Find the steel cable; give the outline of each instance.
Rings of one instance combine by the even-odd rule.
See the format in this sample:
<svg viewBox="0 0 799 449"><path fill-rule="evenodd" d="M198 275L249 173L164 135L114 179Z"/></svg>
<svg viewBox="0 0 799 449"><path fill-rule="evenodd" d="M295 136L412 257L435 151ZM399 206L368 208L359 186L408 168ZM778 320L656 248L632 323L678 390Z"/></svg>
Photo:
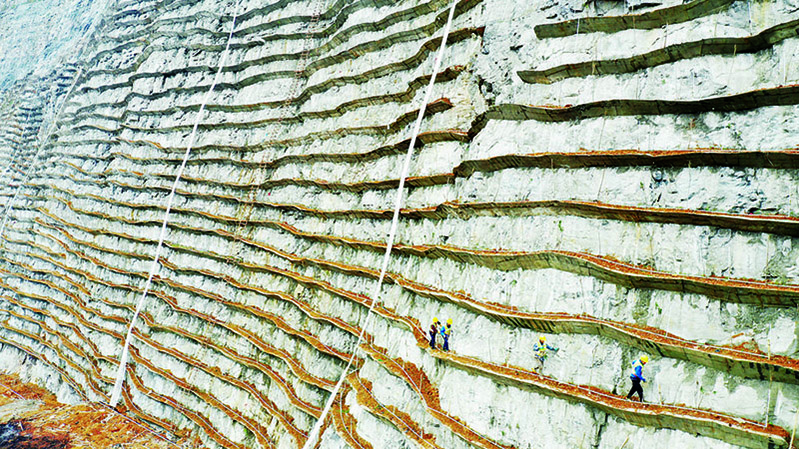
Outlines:
<svg viewBox="0 0 799 449"><path fill-rule="evenodd" d="M401 174L396 196L394 211L388 239L379 277L370 297L372 301L369 308L355 346L357 348L363 340L364 336L369 325L373 310L378 301L380 292L388 267L391 252L394 242L398 225L399 215L403 200L405 182L408 175L416 141L418 136L427 105L430 100L437 73L440 67L444 54L447 39L454 16L457 0L453 0L450 6L448 18L443 33L440 47L435 59L430 81L416 120ZM303 448L308 449L312 448L317 438L326 417L354 361L357 350L353 352L327 402L320 417L315 424Z"/></svg>
<svg viewBox="0 0 799 449"><path fill-rule="evenodd" d="M198 127L214 89L220 79L229 51L230 45L234 32L240 4L240 0L236 0L231 26L226 45L220 59L217 72L197 114L183 159L176 176L167 201L165 213L155 254L145 286L129 325L114 385L109 403L114 408L120 398L125 376L130 344L133 337L132 333L135 326L135 322L143 308L144 302L152 284L152 280L159 268L159 260L166 235L169 216L177 187L179 183L195 141Z"/></svg>

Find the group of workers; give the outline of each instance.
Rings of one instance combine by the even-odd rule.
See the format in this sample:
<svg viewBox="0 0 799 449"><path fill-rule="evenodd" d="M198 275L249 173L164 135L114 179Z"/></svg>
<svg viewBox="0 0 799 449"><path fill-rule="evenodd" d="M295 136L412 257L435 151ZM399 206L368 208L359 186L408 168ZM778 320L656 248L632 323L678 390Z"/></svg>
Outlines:
<svg viewBox="0 0 799 449"><path fill-rule="evenodd" d="M630 375L632 386L626 398L631 400L634 394L638 395L640 402L644 401L644 393L640 382L647 382L642 374L643 368L649 361L649 356L643 355L632 363L632 371ZM442 326L438 319L434 317L429 330L430 340L430 347L436 350L436 339L439 335L443 339L442 351L449 351L449 340L452 334L452 319L447 320L446 326ZM557 353L560 349L547 344L545 336L540 336L538 342L533 345L534 361L533 371L539 374L542 372L544 365L550 351Z"/></svg>
<svg viewBox="0 0 799 449"><path fill-rule="evenodd" d="M443 343L441 349L444 351L449 351L449 340L452 335L452 319L448 319L445 326L440 324L442 323L435 316L429 330L430 340L430 346L432 349L436 349L436 338L440 335Z"/></svg>

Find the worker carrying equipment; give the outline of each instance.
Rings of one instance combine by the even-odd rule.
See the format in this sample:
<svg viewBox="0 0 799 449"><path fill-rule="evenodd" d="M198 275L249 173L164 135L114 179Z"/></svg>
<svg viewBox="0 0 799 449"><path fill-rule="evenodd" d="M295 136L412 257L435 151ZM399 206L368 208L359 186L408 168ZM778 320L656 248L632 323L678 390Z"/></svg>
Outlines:
<svg viewBox="0 0 799 449"><path fill-rule="evenodd" d="M436 336L440 330L440 323L437 317L434 317L431 325L429 330L430 340L430 345L431 349L436 349Z"/></svg>
<svg viewBox="0 0 799 449"><path fill-rule="evenodd" d="M635 360L632 364L632 373L629 375L632 382L632 386L627 396L627 399L631 399L633 394L637 393L641 402L645 401L641 382L646 382L646 379L642 375L642 370L644 366L649 360L648 356L644 355L639 360Z"/></svg>
<svg viewBox="0 0 799 449"><path fill-rule="evenodd" d="M448 319L446 325L441 328L440 332L443 338L443 351L449 351L449 340L452 335L452 323L453 323L452 319Z"/></svg>
<svg viewBox="0 0 799 449"><path fill-rule="evenodd" d="M545 336L540 336L538 343L534 344L533 350L535 357L533 371L540 374L543 369L544 363L548 355L548 350L551 350L557 353L559 350L559 348L553 347L547 344Z"/></svg>

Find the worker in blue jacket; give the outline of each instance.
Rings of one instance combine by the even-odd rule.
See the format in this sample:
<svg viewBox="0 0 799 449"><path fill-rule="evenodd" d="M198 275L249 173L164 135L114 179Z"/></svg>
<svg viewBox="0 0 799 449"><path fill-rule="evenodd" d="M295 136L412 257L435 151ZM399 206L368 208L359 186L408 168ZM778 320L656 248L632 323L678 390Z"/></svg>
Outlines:
<svg viewBox="0 0 799 449"><path fill-rule="evenodd" d="M632 382L632 386L627 396L627 399L631 399L633 394L637 393L642 403L644 400L644 396L641 382L646 382L646 379L642 375L642 370L649 360L648 356L644 355L632 363L632 371L630 375L630 378Z"/></svg>
<svg viewBox="0 0 799 449"><path fill-rule="evenodd" d="M533 350L535 358L534 363L533 371L537 373L537 374L541 374L543 369L544 363L548 356L548 349L558 353L559 349L558 348L551 346L546 343L546 336L540 336L538 343L534 344Z"/></svg>
<svg viewBox="0 0 799 449"><path fill-rule="evenodd" d="M447 319L446 326L441 326L440 333L443 339L443 348L442 346L443 351L449 351L449 341L452 335L452 329L453 319Z"/></svg>

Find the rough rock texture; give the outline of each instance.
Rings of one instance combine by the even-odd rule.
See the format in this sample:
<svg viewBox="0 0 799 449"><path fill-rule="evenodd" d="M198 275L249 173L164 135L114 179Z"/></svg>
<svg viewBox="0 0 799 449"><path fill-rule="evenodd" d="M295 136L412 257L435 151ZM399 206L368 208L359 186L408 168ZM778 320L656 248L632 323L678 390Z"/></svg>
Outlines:
<svg viewBox="0 0 799 449"><path fill-rule="evenodd" d="M91 37L105 10L109 8L111 0L6 0L0 7L0 21L3 25L4 32L0 36L0 91L5 90L18 82L24 83L27 77L35 77L50 72L60 64L74 60L84 47L91 44ZM46 88L46 82L40 86Z"/></svg>
<svg viewBox="0 0 799 449"><path fill-rule="evenodd" d="M380 298L370 298L384 252L403 157L433 69L449 6L446 0L121 0L114 2L48 2L72 25L55 41L60 51L36 55L44 31L28 26L42 2L0 8L0 24L30 33L28 58L0 59L0 152L5 169L3 246L0 255L0 366L44 385L65 402L108 401L127 326L146 282L172 183L233 26L227 62L199 120L197 139L176 192L159 269L136 329L122 400L125 413L178 439L195 432L208 448L301 448L353 351L356 363L327 417L318 448L345 448L753 448L788 447L799 407L799 223L799 85L799 5L793 0L751 2L720 0L611 2L460 0L414 156L396 242ZM451 353L429 349L426 332L432 317L455 320ZM647 353L645 404L625 400L630 363ZM543 334L558 348L539 375L533 372L532 344ZM6 34L0 45L23 48ZM356 337L366 325L366 340L358 346Z"/></svg>

